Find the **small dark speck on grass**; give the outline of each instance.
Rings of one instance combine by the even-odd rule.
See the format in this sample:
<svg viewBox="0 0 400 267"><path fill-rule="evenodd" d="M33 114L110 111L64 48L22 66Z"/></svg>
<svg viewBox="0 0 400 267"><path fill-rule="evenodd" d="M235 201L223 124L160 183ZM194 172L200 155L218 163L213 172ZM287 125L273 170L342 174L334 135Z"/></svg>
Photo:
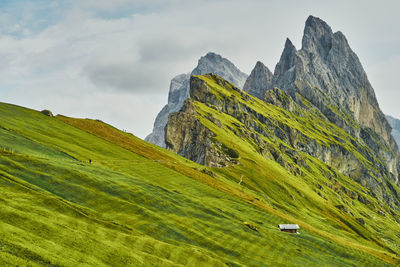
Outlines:
<svg viewBox="0 0 400 267"><path fill-rule="evenodd" d="M257 231L258 233L258 229L257 226L254 225L247 222L243 222L243 224L247 226L249 228L254 231Z"/></svg>
<svg viewBox="0 0 400 267"><path fill-rule="evenodd" d="M54 117L53 113L49 110L45 109L46 110L42 110L41 113L45 115L50 117Z"/></svg>
<svg viewBox="0 0 400 267"><path fill-rule="evenodd" d="M183 193L177 190L173 190L173 192L180 194L181 194Z"/></svg>
<svg viewBox="0 0 400 267"><path fill-rule="evenodd" d="M207 168L204 168L200 171L202 172L208 175L209 175L214 178L218 178L218 177L215 173L211 171L206 169Z"/></svg>

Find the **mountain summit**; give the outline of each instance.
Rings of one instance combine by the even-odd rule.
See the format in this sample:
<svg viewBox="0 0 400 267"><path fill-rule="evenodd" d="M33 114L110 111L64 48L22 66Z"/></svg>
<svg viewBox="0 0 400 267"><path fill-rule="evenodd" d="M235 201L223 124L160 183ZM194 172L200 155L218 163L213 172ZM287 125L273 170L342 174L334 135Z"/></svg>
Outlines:
<svg viewBox="0 0 400 267"><path fill-rule="evenodd" d="M209 52L204 56L199 59L197 67L192 71L191 75L202 75L208 73L213 73L218 75L228 81L234 84L240 88L242 88L248 76L248 75L239 70L232 62L225 58L213 52Z"/></svg>
<svg viewBox="0 0 400 267"><path fill-rule="evenodd" d="M149 142L165 148L165 135L164 128L167 123L169 114L179 111L185 101L189 95L189 80L191 75L200 75L210 73L214 73L235 84L241 88L247 79L248 75L242 72L231 62L227 59L213 52L210 52L200 58L196 67L190 74L182 74L175 77L171 81L169 93L168 102L159 113L155 119L153 132L144 139Z"/></svg>
<svg viewBox="0 0 400 267"><path fill-rule="evenodd" d="M250 75L246 81L243 87L243 90L259 98L263 98L264 95L266 90L270 88L273 76L272 72L265 66L262 62L258 61L255 66Z"/></svg>
<svg viewBox="0 0 400 267"><path fill-rule="evenodd" d="M385 118L378 105L374 91L360 62L357 56L350 47L344 35L340 32L333 33L331 29L325 22L318 18L311 16L306 21L302 43L302 49L296 51L293 45L286 43L285 48L275 70L274 77L274 86L281 88L293 94L298 91L314 104L320 105L316 98L320 98L315 94L319 94L313 88L319 88L331 98L333 102L346 111L350 112L361 125L372 129L384 138L386 142L392 143L389 126Z"/></svg>
<svg viewBox="0 0 400 267"><path fill-rule="evenodd" d="M279 61L276 66L269 89L276 87L280 88L289 94L296 102L301 103L303 97L323 113L329 121L341 127L349 133L367 145L376 149L382 159L387 165L393 181L398 182L399 170L399 153L398 148L391 134L391 128L379 106L373 89L357 56L351 49L345 36L339 31L334 33L329 25L319 18L310 16L305 23L304 33L302 41L302 48L298 51L288 38L286 41L285 46ZM251 90L246 90L258 98L266 88L257 91ZM264 79L260 77L260 82Z"/></svg>
<svg viewBox="0 0 400 267"><path fill-rule="evenodd" d="M394 208L400 204L399 194L395 186L399 184L400 156L398 147L391 133L392 129L380 109L373 89L357 56L351 49L345 36L340 32L333 32L329 25L319 18L311 16L306 20L301 50L297 50L290 40L286 40L283 52L273 74L261 62L257 63L244 85L244 91L215 75L193 75L190 82L190 95L178 113L170 114L166 129L167 148L185 157L204 165L214 167L227 167L245 164L242 157L255 159L260 156L279 163L284 169L297 176L304 177L306 170L314 172L310 157L324 164L330 171L314 174L328 177L343 175L367 188L373 196ZM246 93L247 92L260 99L258 103ZM254 151L249 154L250 147Z"/></svg>

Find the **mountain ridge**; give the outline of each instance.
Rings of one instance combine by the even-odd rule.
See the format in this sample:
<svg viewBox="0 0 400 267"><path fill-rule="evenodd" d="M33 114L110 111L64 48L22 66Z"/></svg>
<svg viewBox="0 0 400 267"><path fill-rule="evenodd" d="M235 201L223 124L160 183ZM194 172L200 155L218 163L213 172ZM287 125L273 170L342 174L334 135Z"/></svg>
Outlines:
<svg viewBox="0 0 400 267"><path fill-rule="evenodd" d="M41 112L0 102L0 266L10 266L266 266L397 266L400 262L400 189L397 175L398 155L388 122L382 121L379 107L361 64L341 33L333 33L326 23L316 17L308 17L306 24L303 48L297 51L289 39L273 74L259 61L249 77L242 73L229 61L212 52L199 59L199 66L190 74L177 75L171 82L168 103L157 117L153 133L148 139L166 148L152 144L98 120L72 118L60 115L48 116L51 112ZM299 224L300 234L281 232L277 224ZM360 106L366 98L369 107ZM230 81L244 85L242 89Z"/></svg>
<svg viewBox="0 0 400 267"><path fill-rule="evenodd" d="M339 189L352 200L346 203L360 203L362 207L376 211L379 207L371 208L371 200L366 200L366 196L350 189L350 183L356 182L358 190L365 192L381 205L387 205L389 210L395 214L400 213L399 162L399 150L391 134L391 128L380 109L373 89L357 56L351 49L344 35L340 32L333 33L330 27L320 19L311 16L306 20L302 49L296 50L290 40L286 40L284 50L272 76L259 62L246 82L246 91L214 74L191 76L189 97L178 112L170 114L166 129L166 144L168 149L196 162L213 168L216 173L230 173L238 182L241 174L253 169L253 175L247 178L248 186L253 190L271 193L272 189L264 188L269 182L262 170L254 171L265 164L265 160L273 162L301 181L311 180L318 184L317 188L334 188L338 184L348 184ZM336 208L348 213L359 223L365 221L364 215L354 218L358 210L345 208L343 204L335 204ZM326 200L335 202L345 196L325 197L324 193L318 192L319 196ZM256 98L249 96L245 91L253 94ZM278 194L276 202L283 196ZM308 184L311 189L316 184Z"/></svg>
<svg viewBox="0 0 400 267"><path fill-rule="evenodd" d="M372 147L376 147L393 175L392 179L398 184L400 172L400 152L391 134L391 128L379 106L373 89L357 56L350 47L345 36L340 31L333 33L331 28L326 22L316 17L310 16L306 20L302 42L302 48L297 50L289 39L286 40L284 49L276 66L269 89L276 87L283 89L296 101L301 104L302 100L297 98L297 93L306 98L311 104L319 109L330 121L344 129L353 136ZM379 137L368 134L368 128L373 130ZM391 153L387 153L385 149L378 149L387 144Z"/></svg>
<svg viewBox="0 0 400 267"><path fill-rule="evenodd" d="M318 206L308 203L303 207L314 213L313 209L327 209L325 216L332 211L330 205L351 217L342 219L354 229L365 220L364 215L377 212L385 206L394 214L399 214L400 187L391 182L383 165L377 161L372 163L374 151L358 142L345 131L327 120L318 109L312 107L312 112L306 108L302 108L282 90L267 91L271 104L252 97L228 82L213 74L201 76L193 76L191 80L191 97L186 100L184 106L179 112L171 114L166 129L167 148L187 158L211 167L218 174L228 175L237 182L244 180L247 188L262 193L269 201L297 216L303 205L292 207L290 203L298 199L318 199ZM371 180L358 180L351 168L358 168L360 173L373 172L377 175ZM297 188L298 193L287 195L282 188L287 186ZM287 173L282 175L273 175L272 165ZM336 221L341 216L333 215L332 220ZM362 235L363 229L356 232ZM306 105L311 103L304 99Z"/></svg>
<svg viewBox="0 0 400 267"><path fill-rule="evenodd" d="M198 64L192 71L191 74L182 74L175 77L171 80L169 92L168 102L158 114L155 120L153 130L144 140L164 148L165 148L165 126L167 123L169 114L179 111L183 104L189 95L189 81L191 75L199 75L212 72L217 74L229 81L234 83L239 86L243 86L248 75L242 72L231 62L227 59L213 52L210 52L203 56L199 59Z"/></svg>

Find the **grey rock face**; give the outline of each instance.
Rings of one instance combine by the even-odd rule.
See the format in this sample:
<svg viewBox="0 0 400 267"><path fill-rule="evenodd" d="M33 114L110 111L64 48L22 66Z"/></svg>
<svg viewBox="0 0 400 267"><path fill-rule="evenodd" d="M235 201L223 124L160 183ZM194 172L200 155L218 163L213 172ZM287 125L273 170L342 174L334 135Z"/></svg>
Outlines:
<svg viewBox="0 0 400 267"><path fill-rule="evenodd" d="M248 75L240 71L233 63L217 54L211 52L200 58L197 67L192 71L191 75L201 75L209 73L214 73L237 86L237 87L242 88L248 76Z"/></svg>
<svg viewBox="0 0 400 267"><path fill-rule="evenodd" d="M258 61L255 66L250 75L247 79L243 87L243 90L252 95L258 98L263 99L266 90L270 88L272 80L273 75L271 71L262 63Z"/></svg>
<svg viewBox="0 0 400 267"><path fill-rule="evenodd" d="M257 144L257 152L266 158L273 160L295 175L303 174L305 170L313 172L305 154L318 159L339 172L367 187L377 199L395 206L399 203L395 197L396 191L391 188L387 182L391 177L387 164L383 164L384 158L370 128L361 129L362 140L368 140L360 142L352 138L338 127L333 127L318 108L299 104L283 90L276 88L267 91L264 97L265 102L290 112L284 120L279 116L267 116L260 111L252 98L239 89L232 86L216 75L207 75L208 79L212 79L228 92L240 93L240 98L229 96L223 99L212 89L206 81L198 77L191 77L190 86L190 96L180 111L170 115L166 128L166 137L167 149L177 153L189 159L209 167L223 167L236 164L240 154L217 141L216 134L202 123L198 118L195 102L203 103L215 110L215 114L222 113L234 118L241 123L238 128L232 128L210 114L203 117L222 129L241 138L245 142L249 144ZM307 130L294 126L296 120L306 124L310 122L315 123ZM322 175L330 179L334 179L338 177L334 172L324 171ZM328 142L318 142L318 134L327 138ZM329 128L332 130L324 131L320 128ZM314 134L310 134L309 130L315 129ZM280 145L277 139L287 145ZM286 119L293 122L288 124ZM365 164L370 161L374 164Z"/></svg>
<svg viewBox="0 0 400 267"><path fill-rule="evenodd" d="M333 33L327 23L318 18L310 16L305 23L304 33L302 41L302 48L298 51L288 38L285 42L285 47L279 61L276 66L269 89L276 87L281 88L300 104L299 94L321 111L326 116L328 120L337 125L369 146L377 148L379 154L384 157L395 182L399 182L399 162L400 154L397 146L391 134L391 128L384 115L380 109L373 89L357 56L351 49L345 36L340 31Z"/></svg>
<svg viewBox="0 0 400 267"><path fill-rule="evenodd" d="M392 117L388 115L386 115L386 117L388 121L392 128L392 135L394 138L396 142L400 149L400 120Z"/></svg>
<svg viewBox="0 0 400 267"><path fill-rule="evenodd" d="M288 38L286 40L284 49L280 58L280 60L277 64L275 68L273 79L273 85L277 85L278 84L282 82L280 81L294 81L295 77L295 68L293 68L294 64L294 60L296 55L296 48Z"/></svg>
<svg viewBox="0 0 400 267"><path fill-rule="evenodd" d="M221 149L218 149L218 144L211 139L216 135L202 124L199 120L195 118L196 112L192 102L186 100L180 111L170 115L167 123L165 132L166 132L165 140L167 148L186 158L206 166L215 167L225 167L233 164L236 162L228 156L221 152ZM192 78L191 83L198 83L190 88L197 88L197 86L202 86L201 81ZM202 88L207 88L204 84Z"/></svg>
<svg viewBox="0 0 400 267"><path fill-rule="evenodd" d="M300 93L313 103L312 98L314 88L318 88L331 97L334 101L342 110L349 111L357 122L364 126L372 129L384 138L386 142L390 143L390 127L380 109L376 99L374 91L360 62L357 56L351 49L344 35L340 32L333 33L331 29L325 22L318 18L310 16L306 22L302 43L302 49L297 51L286 42L285 48L274 74L274 85L287 91Z"/></svg>
<svg viewBox="0 0 400 267"><path fill-rule="evenodd" d="M168 104L164 106L162 110L158 114L155 120L154 125L153 132L146 137L145 140L161 147L165 147L164 128L167 123L169 114L178 111L182 107L183 103L188 96L188 90L189 84L190 74L182 74L175 77L171 80L169 93L168 100Z"/></svg>
<svg viewBox="0 0 400 267"><path fill-rule="evenodd" d="M158 114L154 123L153 132L144 139L149 142L164 148L166 147L165 140L165 127L167 123L169 114L180 110L184 102L189 96L189 83L191 75L201 75L209 73L213 73L218 75L239 87L242 88L248 76L248 75L240 71L233 63L217 54L210 52L199 59L197 67L189 74L182 74L177 76L171 81L169 94L168 103Z"/></svg>

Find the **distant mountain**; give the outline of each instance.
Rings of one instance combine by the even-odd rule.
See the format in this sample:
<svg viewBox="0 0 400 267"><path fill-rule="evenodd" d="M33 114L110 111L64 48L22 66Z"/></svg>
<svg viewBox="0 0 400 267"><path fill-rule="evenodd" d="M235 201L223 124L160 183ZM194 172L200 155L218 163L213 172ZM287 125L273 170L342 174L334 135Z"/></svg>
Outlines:
<svg viewBox="0 0 400 267"><path fill-rule="evenodd" d="M190 74L182 74L175 77L171 81L169 93L168 102L159 113L155 119L153 132L144 139L149 142L165 148L165 135L164 128L167 123L169 114L178 111L182 107L183 103L189 96L189 80L191 75L199 75L209 73L214 73L233 83L240 88L242 88L248 76L248 75L240 71L233 63L217 54L211 52L200 58L196 67Z"/></svg>
<svg viewBox="0 0 400 267"><path fill-rule="evenodd" d="M388 115L386 115L386 117L388 121L392 128L392 134L396 142L400 149L400 120L395 118Z"/></svg>
<svg viewBox="0 0 400 267"><path fill-rule="evenodd" d="M171 80L168 99L168 103L162 109L158 114L155 120L153 129L152 133L148 135L145 139L147 141L154 144L165 148L165 136L164 129L167 122L169 114L175 112L179 111L183 103L188 97L188 93L190 74L182 74L175 77Z"/></svg>

